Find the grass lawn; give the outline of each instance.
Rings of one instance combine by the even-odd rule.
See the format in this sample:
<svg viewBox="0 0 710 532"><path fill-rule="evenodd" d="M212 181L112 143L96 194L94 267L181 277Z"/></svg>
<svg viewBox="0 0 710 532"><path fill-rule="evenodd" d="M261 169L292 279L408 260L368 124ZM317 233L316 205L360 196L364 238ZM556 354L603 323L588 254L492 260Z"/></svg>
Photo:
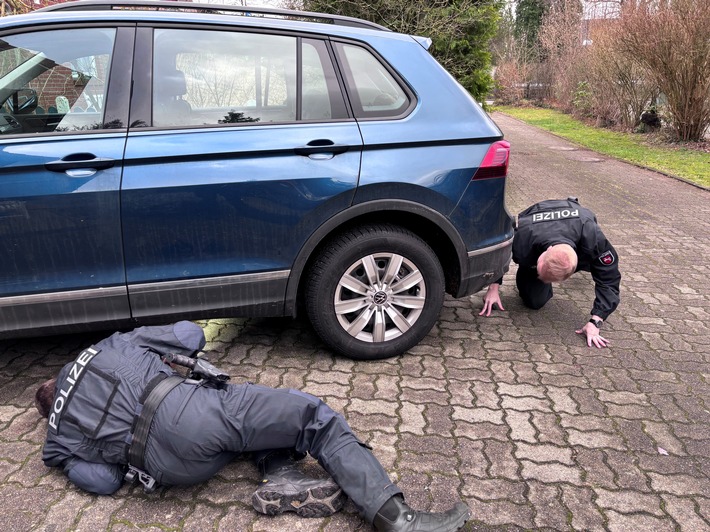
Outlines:
<svg viewBox="0 0 710 532"><path fill-rule="evenodd" d="M602 154L688 180L710 188L710 152L684 148L682 144L654 143L649 142L649 136L641 134L615 132L610 130L589 126L570 116L554 110L539 108L521 108L502 106L493 109L560 136Z"/></svg>

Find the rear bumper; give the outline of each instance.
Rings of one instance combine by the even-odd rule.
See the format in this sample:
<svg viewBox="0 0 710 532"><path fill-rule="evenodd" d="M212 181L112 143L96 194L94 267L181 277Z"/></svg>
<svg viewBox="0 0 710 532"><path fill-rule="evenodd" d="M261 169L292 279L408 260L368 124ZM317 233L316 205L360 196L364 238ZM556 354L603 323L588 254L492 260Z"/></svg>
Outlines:
<svg viewBox="0 0 710 532"><path fill-rule="evenodd" d="M511 258L512 258L512 249L513 237L497 244L469 252L468 255L468 274L462 278L458 292L453 296L459 298L474 294L486 286L499 279L508 271Z"/></svg>

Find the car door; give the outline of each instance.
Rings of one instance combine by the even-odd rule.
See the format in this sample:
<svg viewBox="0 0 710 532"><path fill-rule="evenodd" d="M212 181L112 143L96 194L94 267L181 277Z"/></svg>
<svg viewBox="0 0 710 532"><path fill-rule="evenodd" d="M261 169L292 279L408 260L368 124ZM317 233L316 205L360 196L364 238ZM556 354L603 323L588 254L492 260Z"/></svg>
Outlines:
<svg viewBox="0 0 710 532"><path fill-rule="evenodd" d="M49 30L17 32L0 36L0 213L0 332L42 329L77 323L105 323L130 318L125 280L119 214L119 195L123 153L127 134L127 114L134 29L126 27L68 28L55 27ZM111 68L123 74L114 77L109 91L108 81Z"/></svg>
<svg viewBox="0 0 710 532"><path fill-rule="evenodd" d="M311 233L330 216L350 205L357 184L362 142L356 122L349 117L327 41L296 36L216 29L173 28L140 28L136 56L137 79L126 153L126 166L122 188L122 215L127 279L133 316L220 312L228 308L233 315L237 308L250 315L281 315L286 284L295 256ZM151 80L153 86L141 86L137 80ZM152 94L150 101L140 100L140 94Z"/></svg>

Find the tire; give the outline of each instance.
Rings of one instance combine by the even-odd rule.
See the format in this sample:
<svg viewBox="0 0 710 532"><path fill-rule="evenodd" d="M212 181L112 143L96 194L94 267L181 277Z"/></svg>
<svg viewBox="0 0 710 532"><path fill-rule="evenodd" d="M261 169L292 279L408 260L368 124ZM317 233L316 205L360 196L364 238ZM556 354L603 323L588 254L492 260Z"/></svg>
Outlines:
<svg viewBox="0 0 710 532"><path fill-rule="evenodd" d="M314 262L309 272L306 284L306 310L314 329L325 343L338 352L352 359L365 360L383 359L402 354L422 340L429 332L438 319L444 298L444 274L436 254L421 238L401 227L378 223L351 230L331 240Z"/></svg>

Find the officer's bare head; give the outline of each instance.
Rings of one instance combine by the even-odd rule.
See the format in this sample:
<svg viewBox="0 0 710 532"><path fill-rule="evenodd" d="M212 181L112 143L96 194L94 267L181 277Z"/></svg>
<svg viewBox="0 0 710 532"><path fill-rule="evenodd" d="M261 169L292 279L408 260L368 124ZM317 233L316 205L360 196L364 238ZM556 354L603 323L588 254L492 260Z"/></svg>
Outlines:
<svg viewBox="0 0 710 532"><path fill-rule="evenodd" d="M42 417L48 418L56 388L56 378L54 378L44 382L37 390L35 397L35 406Z"/></svg>
<svg viewBox="0 0 710 532"><path fill-rule="evenodd" d="M576 253L570 245L566 244L557 244L550 247L544 252L540 256L537 263L537 270L539 279L547 283L564 281L569 278L576 270L578 261Z"/></svg>

